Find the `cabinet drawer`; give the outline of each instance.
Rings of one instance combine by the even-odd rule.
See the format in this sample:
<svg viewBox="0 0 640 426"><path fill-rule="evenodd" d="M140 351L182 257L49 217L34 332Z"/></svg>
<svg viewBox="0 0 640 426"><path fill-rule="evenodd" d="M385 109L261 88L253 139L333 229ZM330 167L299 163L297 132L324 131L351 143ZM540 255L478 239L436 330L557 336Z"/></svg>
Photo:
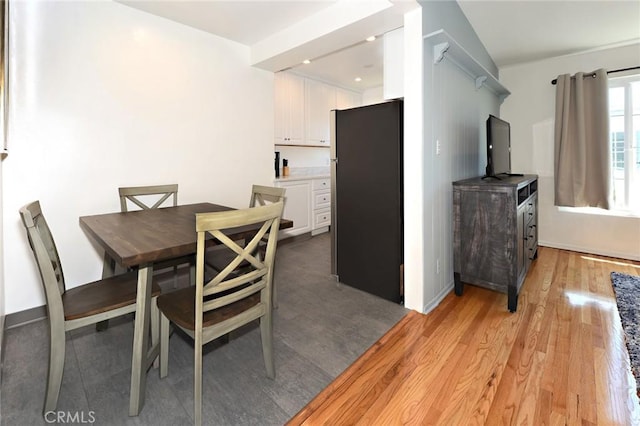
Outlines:
<svg viewBox="0 0 640 426"><path fill-rule="evenodd" d="M317 190L330 189L331 187L331 182L330 178L325 178L321 179L314 179L313 181L312 188L314 191Z"/></svg>
<svg viewBox="0 0 640 426"><path fill-rule="evenodd" d="M331 224L331 214L330 209L325 209L314 212L314 228L318 228L328 226Z"/></svg>
<svg viewBox="0 0 640 426"><path fill-rule="evenodd" d="M314 191L313 206L313 210L329 208L331 204L331 193L328 189L324 191Z"/></svg>
<svg viewBox="0 0 640 426"><path fill-rule="evenodd" d="M524 237L525 241L525 255L531 259L536 250L537 244L537 226L535 220L528 223L525 229L525 233Z"/></svg>
<svg viewBox="0 0 640 426"><path fill-rule="evenodd" d="M535 194L529 198L526 202L525 214L526 216L525 220L528 221L535 216L536 212L537 194Z"/></svg>

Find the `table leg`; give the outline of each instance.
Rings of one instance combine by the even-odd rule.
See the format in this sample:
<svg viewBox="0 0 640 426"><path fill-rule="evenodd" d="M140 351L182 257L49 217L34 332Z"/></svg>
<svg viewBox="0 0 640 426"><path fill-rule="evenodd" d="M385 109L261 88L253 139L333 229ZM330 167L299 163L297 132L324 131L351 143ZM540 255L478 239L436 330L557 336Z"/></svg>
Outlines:
<svg viewBox="0 0 640 426"><path fill-rule="evenodd" d="M134 417L138 415L144 403L146 383L146 377L148 365L148 358L147 354L150 317L151 292L153 269L152 264L141 265L138 271L138 281L133 345L131 375L130 402L129 415Z"/></svg>
<svg viewBox="0 0 640 426"><path fill-rule="evenodd" d="M115 275L115 262L105 251L103 259L103 267L102 278L104 279L112 276Z"/></svg>

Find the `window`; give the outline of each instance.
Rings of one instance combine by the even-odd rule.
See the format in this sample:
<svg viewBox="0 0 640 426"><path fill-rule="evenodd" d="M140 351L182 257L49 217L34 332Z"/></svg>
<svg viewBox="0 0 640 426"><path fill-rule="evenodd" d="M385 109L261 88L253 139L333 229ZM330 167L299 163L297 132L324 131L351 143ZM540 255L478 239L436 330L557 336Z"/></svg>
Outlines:
<svg viewBox="0 0 640 426"><path fill-rule="evenodd" d="M611 172L613 195L613 209L640 213L640 75L636 75L618 78L609 78L609 116L611 159Z"/></svg>

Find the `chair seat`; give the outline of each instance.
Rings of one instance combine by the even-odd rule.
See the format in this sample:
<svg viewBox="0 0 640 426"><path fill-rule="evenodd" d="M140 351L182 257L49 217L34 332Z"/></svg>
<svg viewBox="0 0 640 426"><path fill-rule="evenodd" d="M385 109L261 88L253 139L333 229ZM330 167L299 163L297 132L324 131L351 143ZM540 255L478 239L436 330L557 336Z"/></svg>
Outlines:
<svg viewBox="0 0 640 426"><path fill-rule="evenodd" d="M137 272L132 272L103 279L84 285L67 290L62 296L62 300L64 308L65 320L73 320L109 311L132 304L136 304L137 286ZM156 282L152 283L152 297L160 296L161 290Z"/></svg>
<svg viewBox="0 0 640 426"><path fill-rule="evenodd" d="M184 329L191 330L195 330L195 297L196 287L192 286L186 288L161 295L158 299L158 306L167 318ZM212 311L206 312L203 317L203 327L207 327L219 323L235 316L242 312L247 310L260 303L260 293L255 293L243 299Z"/></svg>

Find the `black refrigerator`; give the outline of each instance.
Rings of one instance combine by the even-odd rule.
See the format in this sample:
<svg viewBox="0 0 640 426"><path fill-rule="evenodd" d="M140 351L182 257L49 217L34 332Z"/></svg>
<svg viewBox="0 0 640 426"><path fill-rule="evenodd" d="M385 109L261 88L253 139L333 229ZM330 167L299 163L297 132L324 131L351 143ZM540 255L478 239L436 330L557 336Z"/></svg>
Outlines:
<svg viewBox="0 0 640 426"><path fill-rule="evenodd" d="M403 101L397 100L378 104L343 110L331 110L331 176L332 180L331 263L332 272L340 283L345 284L397 303L403 303Z"/></svg>

